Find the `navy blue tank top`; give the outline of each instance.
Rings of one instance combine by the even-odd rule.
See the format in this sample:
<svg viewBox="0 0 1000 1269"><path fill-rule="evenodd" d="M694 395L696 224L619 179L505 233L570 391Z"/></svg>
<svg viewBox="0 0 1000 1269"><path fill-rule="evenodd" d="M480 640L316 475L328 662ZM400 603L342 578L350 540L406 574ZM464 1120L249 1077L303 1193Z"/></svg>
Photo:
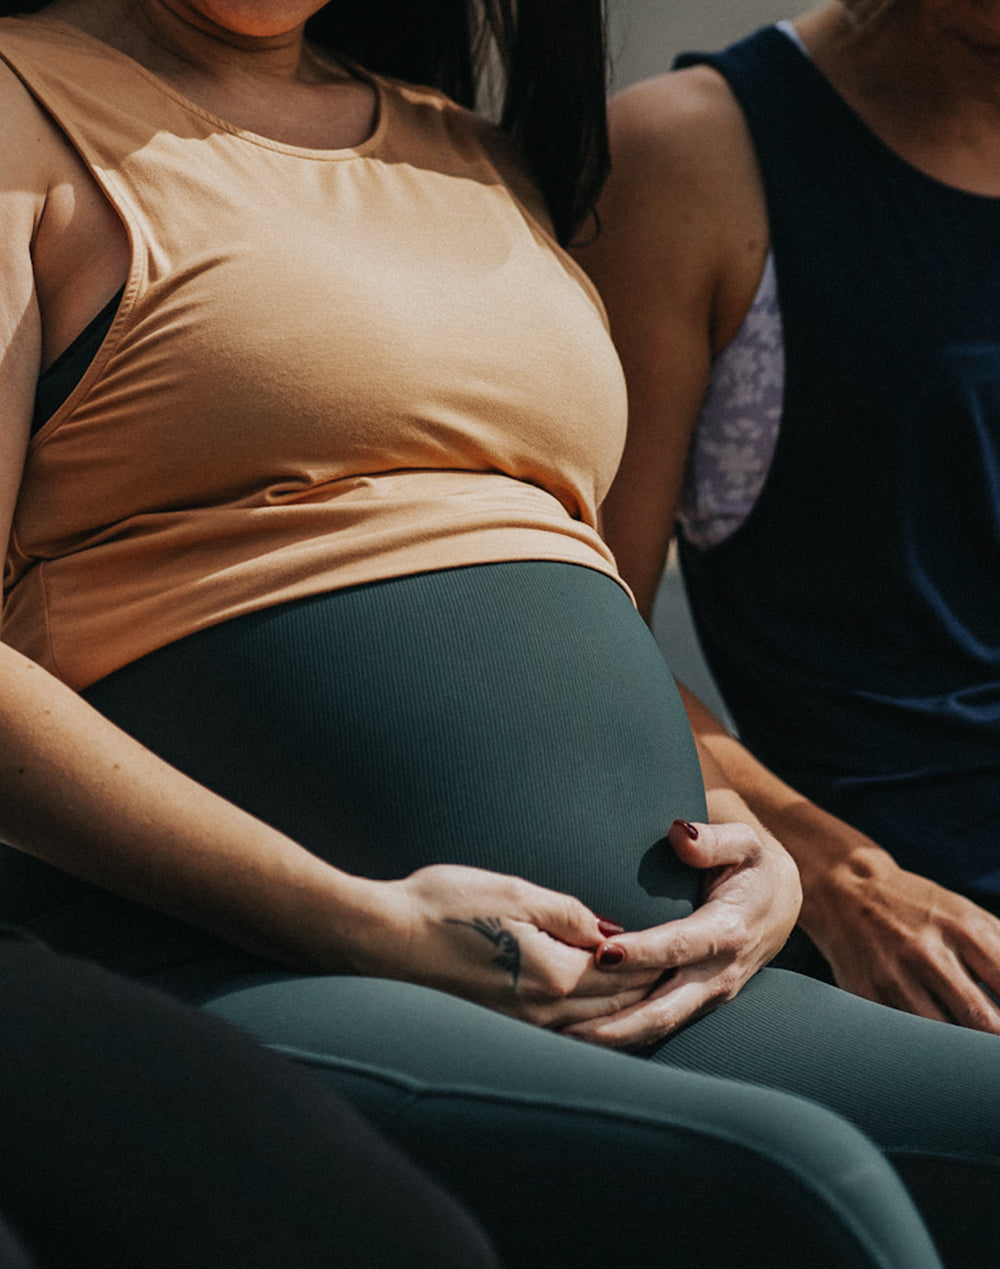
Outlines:
<svg viewBox="0 0 1000 1269"><path fill-rule="evenodd" d="M815 800L873 836L903 864L965 892L1000 892L1000 200L966 193L929 178L896 156L868 129L785 34L768 27L716 56L686 55L678 64L708 63L725 76L747 119L764 179L785 341L786 385L779 440L765 487L749 518L728 540L703 551L681 541L682 563L702 644L744 741L763 761Z"/></svg>

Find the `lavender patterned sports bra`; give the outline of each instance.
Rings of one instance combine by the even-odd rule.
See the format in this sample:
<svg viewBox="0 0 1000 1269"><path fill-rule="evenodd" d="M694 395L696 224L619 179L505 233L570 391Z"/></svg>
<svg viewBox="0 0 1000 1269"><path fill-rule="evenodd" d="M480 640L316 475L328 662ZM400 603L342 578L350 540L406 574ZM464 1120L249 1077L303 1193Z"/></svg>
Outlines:
<svg viewBox="0 0 1000 1269"><path fill-rule="evenodd" d="M716 545L735 532L750 514L763 487L777 444L784 389L784 349L773 257L769 254L753 303L736 335L714 361L710 384L692 441L677 520L689 542L702 549ZM808 55L792 23L784 20L776 26Z"/></svg>

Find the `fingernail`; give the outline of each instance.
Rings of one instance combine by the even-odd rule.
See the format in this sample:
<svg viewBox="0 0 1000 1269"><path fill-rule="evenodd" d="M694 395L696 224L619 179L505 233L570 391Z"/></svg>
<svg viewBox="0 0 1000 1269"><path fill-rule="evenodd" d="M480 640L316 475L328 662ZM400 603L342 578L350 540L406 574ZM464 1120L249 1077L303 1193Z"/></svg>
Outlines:
<svg viewBox="0 0 1000 1269"><path fill-rule="evenodd" d="M682 831L692 840L697 840L699 836L699 832L696 826L685 820L674 820L672 827L676 828Z"/></svg>
<svg viewBox="0 0 1000 1269"><path fill-rule="evenodd" d="M625 958L625 951L621 947L614 944L606 944L601 948L596 957L598 965L602 967L613 967L622 963Z"/></svg>
<svg viewBox="0 0 1000 1269"><path fill-rule="evenodd" d="M605 937L609 937L620 934L625 933L625 927L606 918L598 917L598 927L600 931Z"/></svg>

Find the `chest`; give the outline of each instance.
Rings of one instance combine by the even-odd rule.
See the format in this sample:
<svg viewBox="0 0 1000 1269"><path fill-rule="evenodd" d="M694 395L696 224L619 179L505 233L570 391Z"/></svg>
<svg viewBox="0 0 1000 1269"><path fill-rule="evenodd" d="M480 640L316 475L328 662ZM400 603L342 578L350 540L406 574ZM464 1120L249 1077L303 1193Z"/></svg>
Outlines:
<svg viewBox="0 0 1000 1269"><path fill-rule="evenodd" d="M87 498L95 463L128 462L135 509L160 505L168 487L199 487L214 501L309 500L340 479L411 469L494 470L536 483L603 493L613 477L624 435L624 391L620 368L590 286L499 179L380 161L324 163L275 151L248 174L230 138L206 147L175 136L153 156L133 155L107 182L108 193L131 232L130 278L118 318L90 377L38 438L29 473L43 489L57 471Z"/></svg>

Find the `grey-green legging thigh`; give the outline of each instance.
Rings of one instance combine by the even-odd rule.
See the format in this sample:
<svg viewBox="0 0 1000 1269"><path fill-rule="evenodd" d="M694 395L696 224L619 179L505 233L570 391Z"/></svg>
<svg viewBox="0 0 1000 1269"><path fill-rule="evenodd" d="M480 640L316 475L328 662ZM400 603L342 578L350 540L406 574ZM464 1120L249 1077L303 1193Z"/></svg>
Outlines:
<svg viewBox="0 0 1000 1269"><path fill-rule="evenodd" d="M82 892L49 904L48 938L90 941L90 954L140 947L147 960L131 970L185 986L210 1008L310 1063L465 1199L486 1225L510 1264L839 1265L926 1266L935 1259L896 1173L902 1176L950 1265L994 1265L1000 1236L1000 1041L881 1009L793 974L765 970L730 1004L685 1029L648 1060L593 1049L421 988L356 979L296 978L227 963L194 935L119 904L94 919L102 899ZM192 637L145 659L87 691L92 702L174 762L346 869L395 877L427 862L464 862L513 873L578 895L600 913L636 928L682 915L696 902L698 881L662 844L671 819L705 814L696 760L672 680L624 592L609 578L572 565L531 563L484 566L402 579L277 607Z"/></svg>

